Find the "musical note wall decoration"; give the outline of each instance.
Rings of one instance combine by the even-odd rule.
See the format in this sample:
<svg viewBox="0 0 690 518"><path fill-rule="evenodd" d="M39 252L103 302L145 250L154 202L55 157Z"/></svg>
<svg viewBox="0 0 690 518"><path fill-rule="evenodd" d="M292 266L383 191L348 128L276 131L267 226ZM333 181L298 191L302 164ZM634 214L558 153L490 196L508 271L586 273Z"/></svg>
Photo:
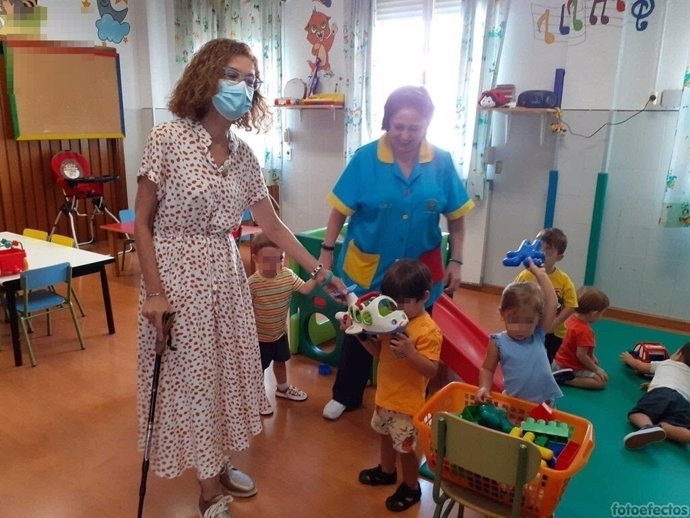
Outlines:
<svg viewBox="0 0 690 518"><path fill-rule="evenodd" d="M644 19L651 15L655 8L655 0L635 0L631 7L631 13L635 19L635 22L637 31L644 31L647 27L649 22Z"/></svg>
<svg viewBox="0 0 690 518"><path fill-rule="evenodd" d="M653 14L656 0L544 0L539 3L531 3L531 8L534 38L540 40L549 45L556 43L566 43L570 45L578 45L585 42L586 38L587 27L601 27L622 28L627 10L634 21L637 31L643 31L647 28L649 17ZM552 13L560 13L558 20L558 31L554 30L556 23L551 17ZM615 12L613 5L615 1Z"/></svg>
<svg viewBox="0 0 690 518"><path fill-rule="evenodd" d="M578 32L582 30L584 26L582 20L578 19L577 16L578 6L578 2L584 0L568 0L567 5L568 13L572 13L572 26L574 31Z"/></svg>
<svg viewBox="0 0 690 518"><path fill-rule="evenodd" d="M549 31L550 10L546 9L542 15L537 21L537 29L540 33L543 24L544 26L544 39L545 43L549 44L553 43L555 39L555 35Z"/></svg>
<svg viewBox="0 0 690 518"><path fill-rule="evenodd" d="M599 18L602 25L607 25L610 19L605 13L606 5L608 0L593 0L592 2L589 20L590 25L596 25L598 20L595 14L595 10L598 4L602 4L601 9L601 13Z"/></svg>

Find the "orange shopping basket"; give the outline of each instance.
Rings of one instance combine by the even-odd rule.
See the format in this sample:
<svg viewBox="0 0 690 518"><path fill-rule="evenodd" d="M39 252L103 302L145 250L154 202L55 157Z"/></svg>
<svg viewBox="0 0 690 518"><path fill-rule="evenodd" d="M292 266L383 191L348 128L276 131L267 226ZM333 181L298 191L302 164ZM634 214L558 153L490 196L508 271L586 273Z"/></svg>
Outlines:
<svg viewBox="0 0 690 518"><path fill-rule="evenodd" d="M567 469L557 470L542 466L536 478L526 485L522 505L522 514L537 518L547 518L552 516L571 478L587 464L594 446L593 425L586 419L554 409L553 414L554 419L568 424L571 440L581 445ZM475 395L477 387L461 382L454 382L447 385L429 398L414 418L414 425L418 429L420 442L424 450L430 469L435 469L435 452L431 451L431 425L433 414L442 411L460 413L468 405L476 404ZM511 504L513 491L497 482L453 466L444 466L442 478L447 481L480 493L502 503ZM508 419L518 425L528 417L535 404L530 402L497 393L491 393L492 404L506 411ZM481 445L467 445L472 449Z"/></svg>

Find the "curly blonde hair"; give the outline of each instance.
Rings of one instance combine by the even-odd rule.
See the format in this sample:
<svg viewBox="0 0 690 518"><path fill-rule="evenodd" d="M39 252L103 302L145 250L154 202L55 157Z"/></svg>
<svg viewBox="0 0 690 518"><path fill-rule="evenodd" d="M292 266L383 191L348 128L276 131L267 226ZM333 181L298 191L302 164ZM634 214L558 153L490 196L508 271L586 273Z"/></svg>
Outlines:
<svg viewBox="0 0 690 518"><path fill-rule="evenodd" d="M169 110L178 117L189 118L199 121L208 113L211 105L211 99L218 91L220 79L224 77L224 69L232 58L239 55L249 57L252 61L256 78L261 79L257 60L248 45L242 42L227 38L218 38L208 42L199 49L185 68L182 76L175 86L168 104ZM241 118L231 122L236 126L249 131L266 131L271 125L271 115L265 99L257 89L254 93L250 111Z"/></svg>

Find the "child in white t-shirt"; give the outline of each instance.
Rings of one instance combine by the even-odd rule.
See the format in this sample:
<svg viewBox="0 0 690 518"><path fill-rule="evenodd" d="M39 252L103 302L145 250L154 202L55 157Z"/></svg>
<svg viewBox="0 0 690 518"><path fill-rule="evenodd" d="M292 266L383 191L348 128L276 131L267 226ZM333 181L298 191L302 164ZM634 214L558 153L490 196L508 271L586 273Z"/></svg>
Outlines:
<svg viewBox="0 0 690 518"><path fill-rule="evenodd" d="M621 360L638 372L654 374L646 393L628 414L629 421L640 429L625 436L624 443L629 449L639 449L650 443L668 439L685 444L690 443L690 342L687 342L666 361L647 363L637 359L627 352L621 354Z"/></svg>

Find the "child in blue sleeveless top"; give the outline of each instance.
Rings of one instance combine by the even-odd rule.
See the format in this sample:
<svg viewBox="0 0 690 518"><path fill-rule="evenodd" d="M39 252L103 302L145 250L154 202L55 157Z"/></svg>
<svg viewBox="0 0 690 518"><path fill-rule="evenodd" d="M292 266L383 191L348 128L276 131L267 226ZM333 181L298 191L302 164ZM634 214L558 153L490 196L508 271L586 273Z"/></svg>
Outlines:
<svg viewBox="0 0 690 518"><path fill-rule="evenodd" d="M494 373L499 362L504 376L504 392L508 395L540 404L545 401L552 405L555 399L563 395L552 374L544 345L545 337L545 329L549 329L556 315L557 297L546 271L536 265L529 259L529 269L538 282L511 283L504 289L499 310L507 329L503 332L492 334L485 359L480 371L477 399L482 402L489 399Z"/></svg>

